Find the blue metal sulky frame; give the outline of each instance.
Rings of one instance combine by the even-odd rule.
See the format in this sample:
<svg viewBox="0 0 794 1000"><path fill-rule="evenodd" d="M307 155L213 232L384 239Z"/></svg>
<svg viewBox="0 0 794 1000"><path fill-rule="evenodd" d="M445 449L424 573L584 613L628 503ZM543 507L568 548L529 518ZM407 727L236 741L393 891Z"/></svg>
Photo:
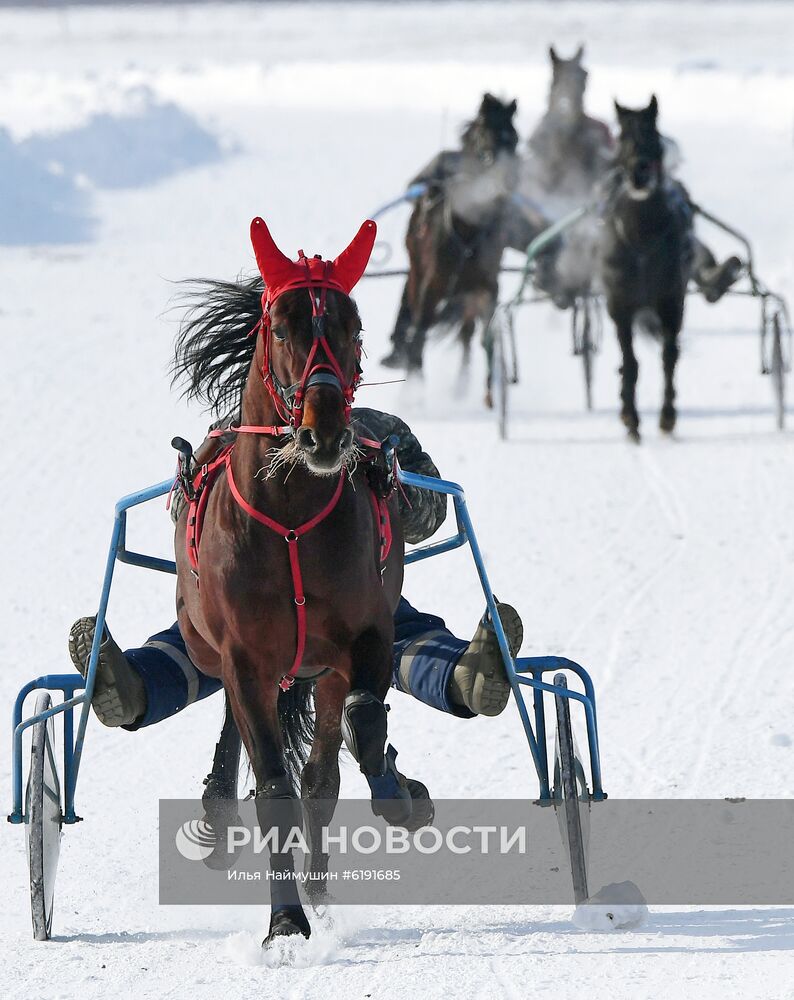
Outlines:
<svg viewBox="0 0 794 1000"><path fill-rule="evenodd" d="M582 666L563 657L549 656L512 658L466 503L463 488L455 483L399 470L399 478L404 484L452 496L458 532L453 536L409 551L405 558L406 565L469 545L493 624L540 784L539 802L550 802L552 797L546 741L547 736L544 694L559 695L580 703L585 713L593 801L607 798L602 786L594 687L590 676ZM13 710L12 763L13 809L8 818L11 823L24 823L22 742L25 730L42 720L63 713L63 822L69 824L80 821L74 810L74 801L101 642L115 566L119 562L170 574L177 573L174 561L131 551L126 546L127 511L131 508L170 493L174 480L166 481L124 497L116 504L114 524L97 617L97 624L86 679L77 674L44 675L29 682L19 692ZM36 688L63 692L64 700L43 713L23 719L24 701ZM580 679L584 691L560 687L542 681L545 673L567 669ZM534 726L523 693L525 687L533 691L532 710ZM74 710L81 707L76 734L74 727Z"/></svg>
<svg viewBox="0 0 794 1000"><path fill-rule="evenodd" d="M45 718L63 713L63 822L69 824L77 822L82 818L75 814L74 799L92 696L102 634L105 621L116 561L175 575L177 565L172 561L131 551L126 548L127 510L140 504L168 494L174 485L172 479L124 497L116 504L114 524L97 617L97 624L86 679L77 674L47 675L32 680L21 689L14 705L12 728L12 765L13 809L7 820L13 823L26 822L23 806L23 775L22 742L25 730ZM64 700L47 711L23 720L23 707L26 696L36 689L50 689L64 692ZM81 706L76 736L74 730L74 710Z"/></svg>
<svg viewBox="0 0 794 1000"><path fill-rule="evenodd" d="M508 677L510 681L540 785L539 802L551 802L552 796L546 740L547 733L543 693L561 696L579 702L584 708L588 742L592 789L591 797L595 802L606 798L602 783L594 686L588 673L581 665L563 657L554 656L520 657L514 660L511 655L490 584L482 555L467 507L463 488L454 482L414 474L400 470L399 479L407 485L447 494L453 498L458 533L446 539L414 549L406 554L405 563L410 564L464 546L469 545L491 617ZM584 688L582 692L549 684L542 680L544 674L567 669L579 678ZM531 688L533 693L534 728L521 688Z"/></svg>

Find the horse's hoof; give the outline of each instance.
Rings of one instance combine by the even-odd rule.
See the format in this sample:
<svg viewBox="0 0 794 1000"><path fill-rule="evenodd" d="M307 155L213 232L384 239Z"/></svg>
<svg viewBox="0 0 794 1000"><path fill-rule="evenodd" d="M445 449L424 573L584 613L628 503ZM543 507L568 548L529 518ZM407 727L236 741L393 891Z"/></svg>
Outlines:
<svg viewBox="0 0 794 1000"><path fill-rule="evenodd" d="M404 369L407 367L407 358L404 350L395 348L386 355L380 360L380 364L384 367L397 370Z"/></svg>
<svg viewBox="0 0 794 1000"><path fill-rule="evenodd" d="M411 792L407 787L402 787L396 796L387 798L372 798L371 807L374 815L382 817L388 825L409 829L413 811L413 804Z"/></svg>
<svg viewBox="0 0 794 1000"><path fill-rule="evenodd" d="M223 804L231 806L231 811L224 809L224 811L207 808L203 820L206 825L211 828L215 841L215 845L209 855L201 860L208 869L219 871L229 871L234 867L241 853L242 847L235 851L228 851L228 827L233 826L243 827L243 822L236 809L236 802L232 801ZM221 804L219 799L216 805Z"/></svg>
<svg viewBox="0 0 794 1000"><path fill-rule="evenodd" d="M435 814L435 808L426 786L416 779L406 778L405 783L406 787L410 793L412 802L412 810L410 818L404 825L407 830L411 832L432 824Z"/></svg>
<svg viewBox="0 0 794 1000"><path fill-rule="evenodd" d="M308 920L300 906L288 906L275 911L271 916L269 933L262 943L262 948L267 948L278 938L301 935L308 940L311 932Z"/></svg>
<svg viewBox="0 0 794 1000"><path fill-rule="evenodd" d="M675 411L667 411L663 410L660 415L659 427L661 431L666 434L671 434L674 430L676 423L676 415Z"/></svg>
<svg viewBox="0 0 794 1000"><path fill-rule="evenodd" d="M641 444L641 436L638 427L629 427L627 431L627 436L629 441L636 444Z"/></svg>
<svg viewBox="0 0 794 1000"><path fill-rule="evenodd" d="M206 814L205 819L213 825L230 825L238 819L238 803L234 791L230 793L227 787L220 784L211 775L205 781L206 788L202 796L202 804Z"/></svg>
<svg viewBox="0 0 794 1000"><path fill-rule="evenodd" d="M485 407L489 409L493 409L494 404L493 402L493 398L492 394L490 390L488 390L485 395L484 400Z"/></svg>

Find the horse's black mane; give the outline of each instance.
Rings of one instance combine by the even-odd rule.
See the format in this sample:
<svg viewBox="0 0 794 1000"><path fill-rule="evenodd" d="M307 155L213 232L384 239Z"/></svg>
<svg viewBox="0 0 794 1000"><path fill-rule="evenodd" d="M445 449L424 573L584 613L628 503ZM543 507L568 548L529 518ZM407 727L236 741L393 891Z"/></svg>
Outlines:
<svg viewBox="0 0 794 1000"><path fill-rule="evenodd" d="M239 406L258 339L251 334L261 317L261 300L265 285L260 277L240 277L236 282L202 279L192 280L181 283L184 289L180 303L184 313L176 341L171 365L172 385L183 384L182 397L202 401L219 417Z"/></svg>

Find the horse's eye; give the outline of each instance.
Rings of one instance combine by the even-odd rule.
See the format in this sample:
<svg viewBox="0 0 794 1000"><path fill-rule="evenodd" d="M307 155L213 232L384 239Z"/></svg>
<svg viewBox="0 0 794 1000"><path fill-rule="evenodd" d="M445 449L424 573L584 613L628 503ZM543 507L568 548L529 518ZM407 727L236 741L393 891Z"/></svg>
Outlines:
<svg viewBox="0 0 794 1000"><path fill-rule="evenodd" d="M273 334L277 341L284 342L287 338L287 331L286 327L282 325L277 326L273 327Z"/></svg>

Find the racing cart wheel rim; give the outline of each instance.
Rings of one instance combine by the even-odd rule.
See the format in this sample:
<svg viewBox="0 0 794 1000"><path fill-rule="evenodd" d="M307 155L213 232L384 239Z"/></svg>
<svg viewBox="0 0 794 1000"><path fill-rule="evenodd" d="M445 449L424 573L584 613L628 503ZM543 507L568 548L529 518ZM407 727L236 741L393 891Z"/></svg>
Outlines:
<svg viewBox="0 0 794 1000"><path fill-rule="evenodd" d="M32 725L31 752L25 803L26 840L29 863L33 933L35 940L48 940L51 936L54 890L59 853L62 824L61 789L55 753L55 736L53 716ZM38 715L51 707L51 698L47 692L40 692L36 700L34 714Z"/></svg>

